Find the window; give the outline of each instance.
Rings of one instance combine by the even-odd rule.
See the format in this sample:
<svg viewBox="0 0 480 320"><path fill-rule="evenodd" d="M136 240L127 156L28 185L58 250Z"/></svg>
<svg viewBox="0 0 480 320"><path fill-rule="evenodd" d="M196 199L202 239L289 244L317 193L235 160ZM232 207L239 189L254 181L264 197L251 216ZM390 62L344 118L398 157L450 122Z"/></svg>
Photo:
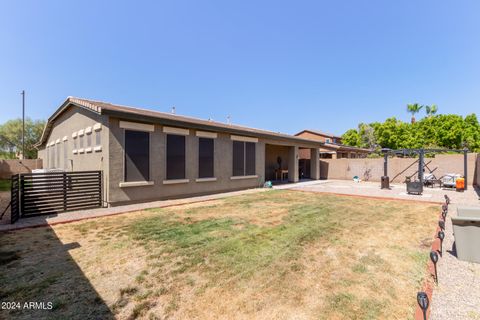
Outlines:
<svg viewBox="0 0 480 320"><path fill-rule="evenodd" d="M84 135L81 135L79 138L79 148L82 149L84 148Z"/></svg>
<svg viewBox="0 0 480 320"><path fill-rule="evenodd" d="M150 136L148 132L125 130L125 165L124 180L125 182L138 181L149 181L150 162L149 155Z"/></svg>
<svg viewBox="0 0 480 320"><path fill-rule="evenodd" d="M76 150L77 148L77 137L74 137L73 140L73 149Z"/></svg>
<svg viewBox="0 0 480 320"><path fill-rule="evenodd" d="M255 165L255 152L256 146L254 142L233 141L233 176L243 176L254 175L256 174Z"/></svg>
<svg viewBox="0 0 480 320"><path fill-rule="evenodd" d="M57 158L56 159L56 163L58 168L61 168L60 162L61 152L61 147L60 143L57 143L56 146L56 154Z"/></svg>
<svg viewBox="0 0 480 320"><path fill-rule="evenodd" d="M326 143L330 143L330 138L326 138L325 141Z"/></svg>
<svg viewBox="0 0 480 320"><path fill-rule="evenodd" d="M50 164L50 168L55 168L55 150L54 146L51 146L50 149L51 153L50 154L51 159L50 157L50 161L51 160Z"/></svg>
<svg viewBox="0 0 480 320"><path fill-rule="evenodd" d="M48 146L45 147L46 164L46 168L50 168L50 150Z"/></svg>
<svg viewBox="0 0 480 320"><path fill-rule="evenodd" d="M87 133L87 147L91 147L92 145L92 135L91 133Z"/></svg>
<svg viewBox="0 0 480 320"><path fill-rule="evenodd" d="M185 136L179 135L168 134L167 137L167 173L166 171L167 180L181 179L185 179Z"/></svg>
<svg viewBox="0 0 480 320"><path fill-rule="evenodd" d="M199 172L199 178L210 178L214 177L214 139L210 138L199 138L199 166L198 164Z"/></svg>
<svg viewBox="0 0 480 320"><path fill-rule="evenodd" d="M233 144L233 176L243 176L245 171L244 168L244 158L245 160L244 151L244 144L246 143L239 141L234 141Z"/></svg>
<svg viewBox="0 0 480 320"><path fill-rule="evenodd" d="M68 142L69 141L65 140L63 142L63 159L64 169L67 170L68 170Z"/></svg>
<svg viewBox="0 0 480 320"><path fill-rule="evenodd" d="M246 142L245 145L246 152L245 159L246 175L255 175L255 148L256 147L255 143L250 142Z"/></svg>
<svg viewBox="0 0 480 320"><path fill-rule="evenodd" d="M96 146L100 146L101 144L101 132L100 130L96 130L95 133L95 144Z"/></svg>

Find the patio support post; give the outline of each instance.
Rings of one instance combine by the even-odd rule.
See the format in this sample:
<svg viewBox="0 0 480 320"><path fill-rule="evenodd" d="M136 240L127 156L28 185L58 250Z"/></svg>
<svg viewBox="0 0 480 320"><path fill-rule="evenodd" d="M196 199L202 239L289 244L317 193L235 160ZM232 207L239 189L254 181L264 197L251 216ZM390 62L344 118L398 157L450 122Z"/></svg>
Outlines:
<svg viewBox="0 0 480 320"><path fill-rule="evenodd" d="M290 146L289 149L288 170L288 178L289 182L298 182L299 180L299 165L298 161L299 157L298 152L299 149L298 146Z"/></svg>
<svg viewBox="0 0 480 320"><path fill-rule="evenodd" d="M310 162L310 178L315 180L319 180L320 178L320 170L319 153L319 149L317 148L311 148L310 151L311 151Z"/></svg>
<svg viewBox="0 0 480 320"><path fill-rule="evenodd" d="M467 190L468 186L468 151L469 150L465 149L463 150L464 154L464 190Z"/></svg>
<svg viewBox="0 0 480 320"><path fill-rule="evenodd" d="M418 174L418 178L422 184L423 186L423 180L424 176L423 172L424 166L424 149L420 149L419 152L419 161Z"/></svg>
<svg viewBox="0 0 480 320"><path fill-rule="evenodd" d="M388 155L385 151L384 156L384 174L382 175L387 176L388 176Z"/></svg>

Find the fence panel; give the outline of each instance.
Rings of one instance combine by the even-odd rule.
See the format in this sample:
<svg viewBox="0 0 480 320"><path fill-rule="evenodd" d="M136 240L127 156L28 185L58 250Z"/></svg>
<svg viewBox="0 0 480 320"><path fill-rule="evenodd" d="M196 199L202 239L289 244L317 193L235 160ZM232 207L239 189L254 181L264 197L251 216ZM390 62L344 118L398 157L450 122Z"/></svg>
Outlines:
<svg viewBox="0 0 480 320"><path fill-rule="evenodd" d="M19 219L20 215L20 199L19 178L19 174L16 174L11 176L11 200L10 204L11 216L11 224L15 223Z"/></svg>
<svg viewBox="0 0 480 320"><path fill-rule="evenodd" d="M102 193L102 171L81 171L77 172L57 172L20 174L20 207L21 217L25 217L38 215L59 213L68 211L92 208L101 207L103 202Z"/></svg>

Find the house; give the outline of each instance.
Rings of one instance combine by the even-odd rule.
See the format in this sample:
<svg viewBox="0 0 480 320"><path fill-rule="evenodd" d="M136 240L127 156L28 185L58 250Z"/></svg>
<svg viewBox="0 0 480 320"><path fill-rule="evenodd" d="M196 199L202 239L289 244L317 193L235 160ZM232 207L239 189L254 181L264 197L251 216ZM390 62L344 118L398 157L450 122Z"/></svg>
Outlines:
<svg viewBox="0 0 480 320"><path fill-rule="evenodd" d="M363 158L367 156L371 151L369 149L347 146L342 144L342 138L338 136L328 133L316 130L305 129L294 136L301 137L307 139L319 141L325 143L319 150L320 154L320 158L331 158L335 159L348 158ZM305 159L309 159L308 153L301 152L301 158Z"/></svg>
<svg viewBox="0 0 480 320"><path fill-rule="evenodd" d="M49 119L37 147L45 168L70 171L103 170L104 198L110 205L183 197L250 188L262 186L266 180L297 182L299 178L299 152L308 153L311 159L316 159L307 177L304 173L303 178L319 179L319 150L325 143L290 135L172 114L84 99L69 97Z"/></svg>

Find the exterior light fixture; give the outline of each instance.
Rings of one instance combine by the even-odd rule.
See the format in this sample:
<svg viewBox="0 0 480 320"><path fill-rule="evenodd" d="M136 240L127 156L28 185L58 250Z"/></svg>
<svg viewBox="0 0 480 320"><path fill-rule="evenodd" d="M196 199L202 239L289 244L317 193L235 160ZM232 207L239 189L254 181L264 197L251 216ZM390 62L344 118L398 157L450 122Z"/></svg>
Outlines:
<svg viewBox="0 0 480 320"><path fill-rule="evenodd" d="M451 203L449 202L451 202L449 197L447 197L449 196L445 194L444 196L447 206Z"/></svg>
<svg viewBox="0 0 480 320"><path fill-rule="evenodd" d="M441 229L441 230L445 230L445 221L441 220L440 221L439 219L438 224Z"/></svg>
<svg viewBox="0 0 480 320"><path fill-rule="evenodd" d="M442 205L442 212L448 212L448 203L447 205L446 203Z"/></svg>
<svg viewBox="0 0 480 320"><path fill-rule="evenodd" d="M440 240L440 254L442 257L443 253L443 241L445 237L445 235L444 231L439 231L437 236Z"/></svg>
<svg viewBox="0 0 480 320"><path fill-rule="evenodd" d="M430 254L430 258L434 265L435 273L435 281L438 286L438 280L437 267L437 263L439 258L437 253L435 251L431 251Z"/></svg>
<svg viewBox="0 0 480 320"><path fill-rule="evenodd" d="M423 319L426 320L426 312L429 306L429 302L428 295L424 292L423 291L417 293L417 302L423 313Z"/></svg>

